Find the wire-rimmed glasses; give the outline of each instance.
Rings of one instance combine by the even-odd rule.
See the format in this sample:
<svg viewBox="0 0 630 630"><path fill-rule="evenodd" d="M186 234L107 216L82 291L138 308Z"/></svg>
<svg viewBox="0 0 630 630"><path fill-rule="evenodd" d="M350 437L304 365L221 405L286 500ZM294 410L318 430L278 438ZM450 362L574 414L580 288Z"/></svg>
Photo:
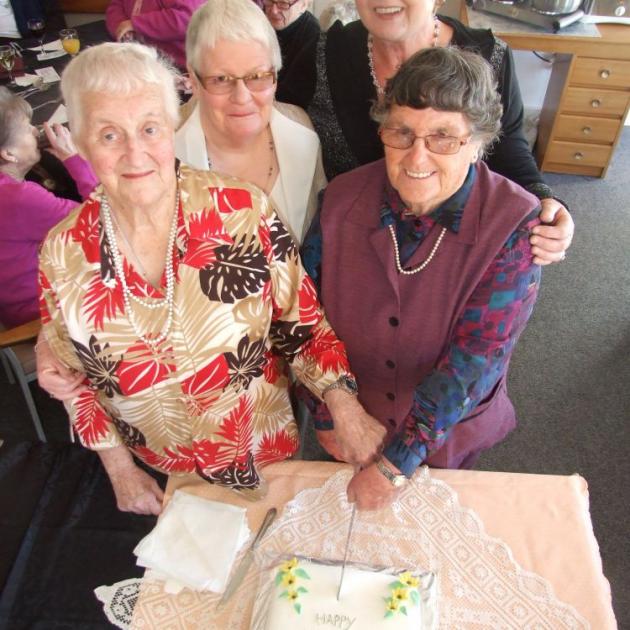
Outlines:
<svg viewBox="0 0 630 630"><path fill-rule="evenodd" d="M416 135L411 129L404 127L395 127L383 126L379 131L381 141L387 146L392 148L404 150L409 149L414 145L415 141L419 139L423 140L426 148L433 153L446 155L450 155L458 153L462 147L469 142L471 138L471 134L460 137L442 134L430 134L422 136Z"/></svg>
<svg viewBox="0 0 630 630"><path fill-rule="evenodd" d="M298 0L263 0L263 6L266 8L270 8L274 6L281 11L286 11L290 9Z"/></svg>
<svg viewBox="0 0 630 630"><path fill-rule="evenodd" d="M252 92L259 92L271 88L276 82L277 76L275 70L270 70L266 71L252 73L239 77L228 75L216 75L201 77L195 70L195 74L200 83L207 92L216 95L223 95L231 93L236 85L237 81L242 80L247 88Z"/></svg>

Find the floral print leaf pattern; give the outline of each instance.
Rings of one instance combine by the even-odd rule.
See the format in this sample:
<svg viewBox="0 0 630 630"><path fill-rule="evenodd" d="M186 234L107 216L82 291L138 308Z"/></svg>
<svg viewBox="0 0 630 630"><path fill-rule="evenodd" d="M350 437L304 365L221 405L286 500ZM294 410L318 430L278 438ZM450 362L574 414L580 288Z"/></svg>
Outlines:
<svg viewBox="0 0 630 630"><path fill-rule="evenodd" d="M194 374L182 381L182 390L189 399L187 402L192 415L196 415L209 408L212 403L217 399L221 391L229 381L228 368L228 363L224 355L220 355L201 368L195 371Z"/></svg>
<svg viewBox="0 0 630 630"><path fill-rule="evenodd" d="M313 335L303 350L307 356L313 359L324 372L331 371L335 371L339 372L348 371L349 367L343 343L337 338L332 330L328 327L317 326L313 331Z"/></svg>
<svg viewBox="0 0 630 630"><path fill-rule="evenodd" d="M238 210L251 208L253 204L251 194L248 190L239 188L217 187L209 187L208 190L216 208L221 213L231 213Z"/></svg>
<svg viewBox="0 0 630 630"><path fill-rule="evenodd" d="M269 274L263 253L252 242L248 248L242 240L231 246L220 246L215 249L216 260L214 265L200 270L199 275L201 290L209 299L231 304L252 294L258 293L262 288Z"/></svg>
<svg viewBox="0 0 630 630"><path fill-rule="evenodd" d="M81 393L73 403L75 414L73 427L79 436L83 444L89 447L98 443L100 439L107 435L109 428L110 419L100 403L94 390L90 389Z"/></svg>
<svg viewBox="0 0 630 630"><path fill-rule="evenodd" d="M321 318L321 313L317 296L317 292L314 283L308 275L304 275L298 293L300 321L314 325L318 323Z"/></svg>
<svg viewBox="0 0 630 630"><path fill-rule="evenodd" d="M83 307L85 311L88 321L93 325L96 330L103 330L105 321L110 321L115 319L118 313L122 314L124 311L124 303L123 294L121 289L119 283L106 284L98 274L94 274L86 290Z"/></svg>
<svg viewBox="0 0 630 630"><path fill-rule="evenodd" d="M217 437L221 437L225 440L221 444L220 461L226 461L240 469L246 469L248 460L247 455L251 452L253 427L251 423L253 407L251 398L246 395L240 398L238 406L233 410L223 422L220 429L217 433Z"/></svg>
<svg viewBox="0 0 630 630"><path fill-rule="evenodd" d="M247 455L245 466L229 466L221 471L213 472L202 470L198 467L197 471L200 476L211 483L216 483L236 489L253 489L259 487L260 479L253 460L253 455L250 451Z"/></svg>
<svg viewBox="0 0 630 630"><path fill-rule="evenodd" d="M290 235L278 217L275 214L270 225L270 234L273 252L273 257L277 260L285 261L289 256L296 257L297 253L297 248Z"/></svg>
<svg viewBox="0 0 630 630"><path fill-rule="evenodd" d="M120 361L112 360L111 355L106 352L109 350L109 343L104 343L102 350L95 335L91 335L89 339L89 347L86 347L76 340L72 339L75 350L85 369L88 378L92 384L105 393L105 395L111 398L115 394L119 395L122 393L116 377L115 377Z"/></svg>
<svg viewBox="0 0 630 630"><path fill-rule="evenodd" d="M168 359L172 356L170 352L162 352L156 355L144 342L139 340L127 349L118 365L116 373L121 393L125 395L130 395L144 390L154 386L168 377L174 370L175 365L168 363Z"/></svg>
<svg viewBox="0 0 630 630"><path fill-rule="evenodd" d="M264 466L274 462L281 461L291 456L296 452L299 445L297 436L291 436L284 430L270 435L264 435L259 446L260 450L258 452L255 460L257 465Z"/></svg>
<svg viewBox="0 0 630 630"><path fill-rule="evenodd" d="M249 337L246 335L240 339L237 349L237 353L226 353L226 357L230 379L230 383L237 385L243 389L247 389L254 378L260 377L263 373L264 359L264 354L266 349L264 340L259 340L254 342L250 342Z"/></svg>
<svg viewBox="0 0 630 630"><path fill-rule="evenodd" d="M270 336L275 347L279 351L289 360L296 356L305 342L310 338L312 331L312 326L308 325L303 325L293 321L276 320L272 324L270 330Z"/></svg>
<svg viewBox="0 0 630 630"><path fill-rule="evenodd" d="M195 460L190 450L179 445L175 445L180 454L177 454L174 449L164 448L164 455L160 455L143 446L134 448L134 453L149 465L168 473L192 473L195 469Z"/></svg>
<svg viewBox="0 0 630 630"><path fill-rule="evenodd" d="M89 263L100 263L102 251L100 245L100 238L102 238L99 227L100 205L95 199L87 200L79 214L76 222L71 231L71 236L73 241L80 244L86 259Z"/></svg>
<svg viewBox="0 0 630 630"><path fill-rule="evenodd" d="M135 427L121 419L113 415L112 416L112 421L125 445L131 449L135 449L146 446L146 440L144 435Z"/></svg>

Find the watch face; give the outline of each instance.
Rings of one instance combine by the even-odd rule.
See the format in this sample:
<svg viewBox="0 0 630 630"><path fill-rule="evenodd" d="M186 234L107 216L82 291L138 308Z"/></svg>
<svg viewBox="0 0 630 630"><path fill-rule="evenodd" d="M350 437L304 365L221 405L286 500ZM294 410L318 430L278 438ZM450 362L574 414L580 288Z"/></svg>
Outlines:
<svg viewBox="0 0 630 630"><path fill-rule="evenodd" d="M354 378L353 378L349 376L345 375L340 378L343 379L344 384L352 393L357 394L358 392L358 387L356 382Z"/></svg>

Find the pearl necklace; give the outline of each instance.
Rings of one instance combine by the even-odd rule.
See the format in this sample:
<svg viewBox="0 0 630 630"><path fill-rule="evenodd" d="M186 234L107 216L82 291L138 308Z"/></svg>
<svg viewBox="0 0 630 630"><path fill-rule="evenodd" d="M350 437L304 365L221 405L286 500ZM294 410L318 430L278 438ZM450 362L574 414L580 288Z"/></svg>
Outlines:
<svg viewBox="0 0 630 630"><path fill-rule="evenodd" d="M125 277L122 257L117 242L112 219L113 215L105 194L101 194L101 211L106 234L114 264L116 276L120 281L123 293L124 306L130 322L137 336L142 341L155 352L160 343L165 340L170 330L173 318L174 291L175 279L173 260L173 253L177 231L177 222L179 203L179 189L177 189L176 196L175 209L170 228L165 263L166 285L166 295L164 299L158 299L154 298L149 301L133 294L129 288ZM150 310L167 307L166 323L157 337L153 338L148 337L140 331L132 306L132 300Z"/></svg>
<svg viewBox="0 0 630 630"><path fill-rule="evenodd" d="M389 232L394 246L396 268L399 274L408 275L413 275L425 269L435 255L440 245L447 230L448 229L443 226L437 240L428 256L424 261L414 268L408 270L403 268L401 264L399 249L393 224L388 225Z"/></svg>
<svg viewBox="0 0 630 630"><path fill-rule="evenodd" d="M379 98L383 96L385 92L384 87L379 82L376 74L373 55L373 37L371 33L369 33L367 41L368 63L371 77L378 96ZM436 14L434 16L433 38L431 46L433 48L437 47L440 29L440 22Z"/></svg>

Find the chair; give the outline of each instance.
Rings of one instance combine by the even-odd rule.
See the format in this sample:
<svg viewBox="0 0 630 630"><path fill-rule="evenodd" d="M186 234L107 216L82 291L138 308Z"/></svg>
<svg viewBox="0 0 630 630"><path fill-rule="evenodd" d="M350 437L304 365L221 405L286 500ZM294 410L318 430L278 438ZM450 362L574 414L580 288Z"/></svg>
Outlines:
<svg viewBox="0 0 630 630"><path fill-rule="evenodd" d="M35 341L41 326L40 319L6 330L0 323L0 358L8 377L10 384L15 384L16 378L21 388L33 422L38 439L46 443L46 437L28 384L37 378L35 352Z"/></svg>

